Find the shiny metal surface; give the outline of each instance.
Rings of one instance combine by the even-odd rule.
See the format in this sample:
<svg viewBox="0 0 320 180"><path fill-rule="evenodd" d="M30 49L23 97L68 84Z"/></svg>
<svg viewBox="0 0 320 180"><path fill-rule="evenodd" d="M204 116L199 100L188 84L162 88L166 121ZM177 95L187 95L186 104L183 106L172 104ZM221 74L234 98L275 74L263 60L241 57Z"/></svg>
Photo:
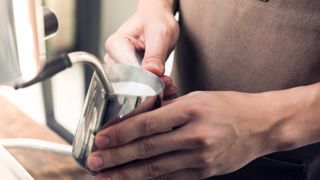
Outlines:
<svg viewBox="0 0 320 180"><path fill-rule="evenodd" d="M105 90L110 93L113 93L113 89L111 83L107 74L101 62L93 55L89 53L79 51L81 52L72 52L68 54L69 57L72 64L81 63L89 64L95 71L101 80L100 82L101 82L104 87Z"/></svg>
<svg viewBox="0 0 320 180"><path fill-rule="evenodd" d="M164 86L163 82L155 75L140 68L128 65L118 64L112 64L104 66L112 84L113 83L120 82L132 82L141 83L151 88L156 93L152 96L146 95L142 91L140 95L120 94L115 89L115 92L111 94L107 92L101 83L97 74L93 75L87 95L82 113L75 136L73 143L73 155L76 161L85 169L89 172L94 174L95 173L88 168L87 162L87 158L90 153L96 150L94 143L95 134L100 129L122 121L131 116L160 107L163 94Z"/></svg>
<svg viewBox="0 0 320 180"><path fill-rule="evenodd" d="M48 9L41 6L41 0L27 0L23 1L5 0L1 0L0 3L0 85L6 85L13 86L17 84L23 83L23 81L27 81L37 74L42 68L45 62L45 31L47 36L54 34L57 30L58 24L56 17L53 12L49 11ZM46 13L42 12L46 9Z"/></svg>

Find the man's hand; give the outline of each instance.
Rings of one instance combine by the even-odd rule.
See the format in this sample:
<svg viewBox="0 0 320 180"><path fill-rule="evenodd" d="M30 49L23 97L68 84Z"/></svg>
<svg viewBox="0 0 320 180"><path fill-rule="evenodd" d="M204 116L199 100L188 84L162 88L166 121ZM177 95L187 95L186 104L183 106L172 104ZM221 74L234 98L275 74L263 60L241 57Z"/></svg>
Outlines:
<svg viewBox="0 0 320 180"><path fill-rule="evenodd" d="M174 17L173 9L175 0L140 0L136 13L119 28L117 32L107 39L105 47L108 54L104 59L108 62L114 61L121 63L139 65L137 54L144 54L141 66L161 77L164 73L164 67L165 61L173 49L177 41L179 34L179 27L177 22Z"/></svg>
<svg viewBox="0 0 320 180"><path fill-rule="evenodd" d="M96 178L108 177L114 180L175 179L200 179L215 175L223 174L235 171L257 157L263 155L272 151L272 145L265 139L268 135L267 132L273 125L271 121L266 121L270 117L268 113L270 109L263 109L261 105L265 102L255 95L232 92L195 92L179 98L170 103L156 110L135 116L120 123L107 128L99 132L96 137L96 143L99 150L93 153L89 156L88 163L91 169L96 171L100 171Z"/></svg>

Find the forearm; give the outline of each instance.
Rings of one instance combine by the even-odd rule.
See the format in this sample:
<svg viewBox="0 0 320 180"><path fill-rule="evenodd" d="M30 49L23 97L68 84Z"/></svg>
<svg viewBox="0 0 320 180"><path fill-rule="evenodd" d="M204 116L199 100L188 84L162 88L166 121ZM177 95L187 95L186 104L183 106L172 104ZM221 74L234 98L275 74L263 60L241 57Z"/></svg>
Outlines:
<svg viewBox="0 0 320 180"><path fill-rule="evenodd" d="M267 141L271 143L272 151L283 151L301 147L313 143L320 142L320 83L286 90L263 93L261 95L268 108L268 115L270 123L270 127L267 139Z"/></svg>

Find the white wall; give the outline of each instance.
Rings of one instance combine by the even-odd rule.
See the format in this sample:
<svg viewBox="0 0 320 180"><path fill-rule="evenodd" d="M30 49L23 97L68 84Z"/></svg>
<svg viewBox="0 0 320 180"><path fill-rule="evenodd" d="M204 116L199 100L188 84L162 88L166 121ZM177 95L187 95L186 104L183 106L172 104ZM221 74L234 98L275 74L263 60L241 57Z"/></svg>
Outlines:
<svg viewBox="0 0 320 180"><path fill-rule="evenodd" d="M138 0L103 0L102 3L102 8L101 29L101 40L100 44L102 56L105 52L104 47L105 40L119 28L122 23L123 23L135 12Z"/></svg>

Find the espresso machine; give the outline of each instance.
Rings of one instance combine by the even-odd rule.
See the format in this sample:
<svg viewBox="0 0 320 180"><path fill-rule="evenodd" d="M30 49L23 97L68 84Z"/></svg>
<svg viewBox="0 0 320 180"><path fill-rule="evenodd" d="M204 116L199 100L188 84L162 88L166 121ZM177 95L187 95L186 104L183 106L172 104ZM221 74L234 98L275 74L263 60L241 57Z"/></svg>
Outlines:
<svg viewBox="0 0 320 180"><path fill-rule="evenodd" d="M51 77L59 72L71 67L75 64L82 64L89 65L94 71L83 109L73 143L73 146L57 144L36 140L25 139L15 144L17 146L47 150L65 154L72 155L81 167L91 174L96 174L88 168L87 161L88 155L96 149L94 142L95 135L100 129L120 122L131 116L151 110L161 106L161 104L164 88L164 84L157 76L136 66L120 64L106 64L102 62L96 57L86 52L73 52L62 55L48 62L45 62L44 40L55 34L58 28L58 21L55 15L47 8L35 5L41 0L30 0L29 7L30 10L28 16L30 21L28 29L32 32L31 36L34 54L34 59L27 60L36 65L36 71L32 78L26 78L21 75L20 64L24 57L19 57L19 49L17 43L18 31L15 20L14 11L14 0L0 0L0 85L6 85L18 89L27 87ZM13 146L13 140L9 141L0 141L0 145ZM133 88L136 90L134 94L132 92Z"/></svg>
<svg viewBox="0 0 320 180"><path fill-rule="evenodd" d="M35 0L26 1L2 0L0 2L0 85L7 86L14 86L28 80L29 77L23 77L20 66L22 62L32 64L35 68L34 75L43 68L44 60L42 56L44 51L43 47L45 39L53 35L58 30L58 22L56 16L47 8L41 6L41 1ZM0 179L24 179L29 180L34 179L28 173L3 146L7 147L13 145L18 146L21 141L15 142L11 140L1 139L0 152ZM22 59L19 55L18 39L24 35L20 32L27 34L28 44L32 50L33 58L31 59ZM24 15L24 25L21 29L22 24L18 24L16 13L17 11L14 6L20 3L24 10L23 17ZM24 1L28 6L23 6ZM22 141L23 143L27 143L27 141Z"/></svg>
<svg viewBox="0 0 320 180"><path fill-rule="evenodd" d="M32 0L28 1L25 14L22 15L28 17L26 18L28 22L24 22L24 27L21 27L17 19L15 11L14 4L21 3L21 2L14 0L2 0L0 3L0 85L6 85L13 86L28 80L22 76L20 66L21 63L30 63L36 65L36 71L34 75L38 73L42 68L45 62L45 52L44 48L45 40L53 35L58 30L58 21L54 13L47 8L41 6L41 1L37 0ZM28 37L22 37L29 41L28 43L31 47L33 55L33 59L24 59L23 57L19 57L18 38L24 35Z"/></svg>
<svg viewBox="0 0 320 180"><path fill-rule="evenodd" d="M45 45L45 41L56 33L58 29L58 20L54 13L49 9L42 6L42 0L1 0L0 3L0 86L8 86L17 89L27 87L36 83L44 80L59 72L75 63L80 63L85 62L96 68L102 68L97 58L87 53L83 52L74 53L69 56L64 56L46 63ZM28 173L5 148L26 148L42 150L71 156L72 152L71 146L35 139L16 138L4 139L0 138L0 179L27 180L33 179ZM28 45L28 58L21 56L21 52L27 49L20 49L19 44L22 41ZM22 69L22 64L32 65L32 72L25 75ZM106 79L104 72L100 70L99 74L102 78ZM106 85L105 87L110 87Z"/></svg>

